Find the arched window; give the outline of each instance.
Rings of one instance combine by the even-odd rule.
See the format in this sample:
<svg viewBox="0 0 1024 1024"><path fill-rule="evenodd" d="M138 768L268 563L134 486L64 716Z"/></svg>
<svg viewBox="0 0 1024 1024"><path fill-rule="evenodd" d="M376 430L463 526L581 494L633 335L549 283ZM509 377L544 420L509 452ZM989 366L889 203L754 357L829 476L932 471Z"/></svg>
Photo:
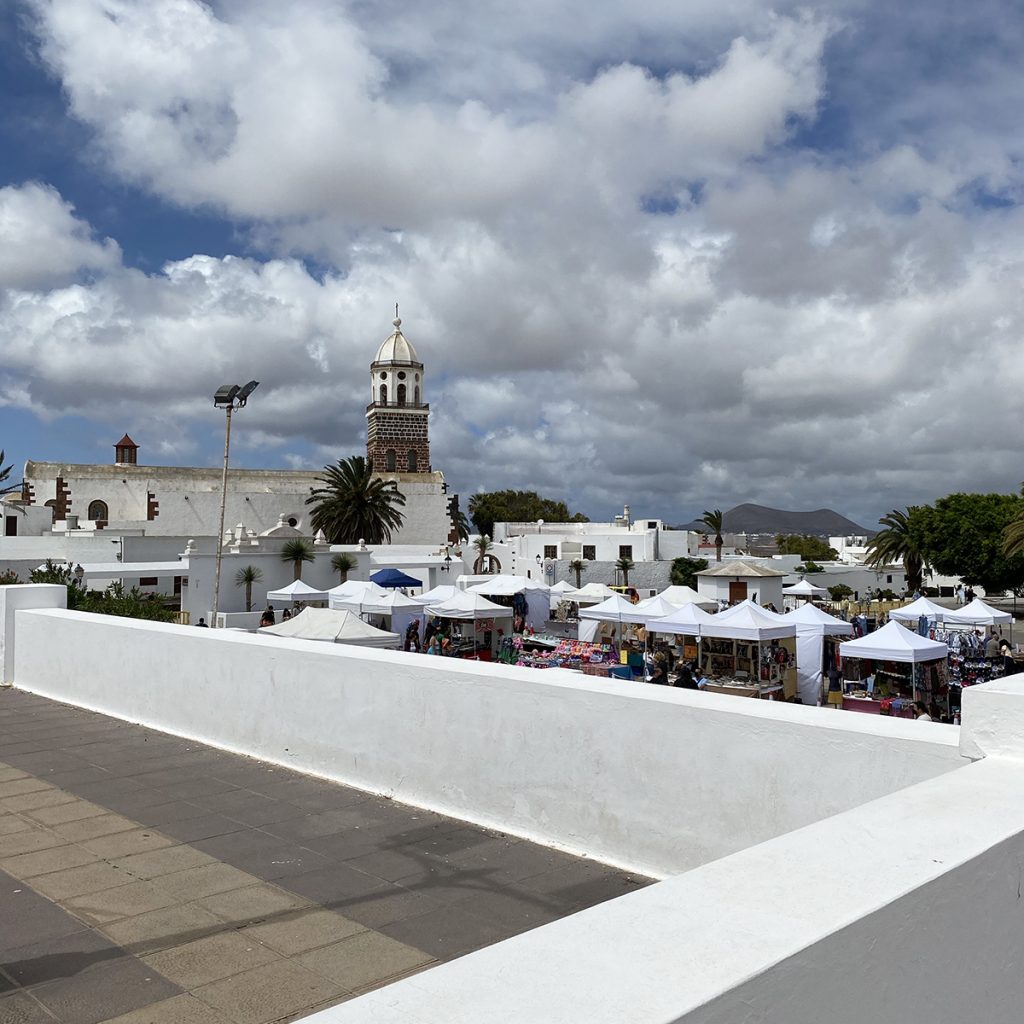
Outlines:
<svg viewBox="0 0 1024 1024"><path fill-rule="evenodd" d="M406 402L406 386L404 383L398 385L397 392L397 402L398 406L405 406Z"/></svg>
<svg viewBox="0 0 1024 1024"><path fill-rule="evenodd" d="M417 472L417 454L415 450L409 450L407 454L407 466L408 472L413 473Z"/></svg>
<svg viewBox="0 0 1024 1024"><path fill-rule="evenodd" d="M417 384L414 391L414 404L419 407L420 404L420 389Z"/></svg>
<svg viewBox="0 0 1024 1024"><path fill-rule="evenodd" d="M386 405L388 392L386 384L381 384L379 390L379 400L381 404Z"/></svg>
<svg viewBox="0 0 1024 1024"><path fill-rule="evenodd" d="M57 504L55 499L51 499L44 502L45 507L51 508L51 518L52 522L56 522L57 518Z"/></svg>
<svg viewBox="0 0 1024 1024"><path fill-rule="evenodd" d="M388 449L385 453L385 471L392 472L396 471L396 453L394 449Z"/></svg>
<svg viewBox="0 0 1024 1024"><path fill-rule="evenodd" d="M107 504L101 500L94 500L89 503L88 508L87 519L94 522L99 521L106 522L109 518Z"/></svg>

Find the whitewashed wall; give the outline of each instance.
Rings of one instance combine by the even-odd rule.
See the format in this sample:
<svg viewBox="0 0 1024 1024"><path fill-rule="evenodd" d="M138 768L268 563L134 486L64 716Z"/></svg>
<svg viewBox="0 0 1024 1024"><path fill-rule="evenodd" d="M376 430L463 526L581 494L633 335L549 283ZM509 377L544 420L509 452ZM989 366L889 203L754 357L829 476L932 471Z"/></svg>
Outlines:
<svg viewBox="0 0 1024 1024"><path fill-rule="evenodd" d="M45 695L394 796L402 800L657 875L679 872L959 766L957 728L599 680L557 670L541 671L227 633L59 611L17 612L16 685Z"/></svg>
<svg viewBox="0 0 1024 1024"><path fill-rule="evenodd" d="M597 906L306 1018L311 1024L467 1024L493 1020L508 1024L755 1024L947 1024L964 1021L992 1024L1019 1024L1024 997L1024 974L1021 970L1021 865L1024 853L1024 764L1007 759L985 761L909 788L650 887Z"/></svg>

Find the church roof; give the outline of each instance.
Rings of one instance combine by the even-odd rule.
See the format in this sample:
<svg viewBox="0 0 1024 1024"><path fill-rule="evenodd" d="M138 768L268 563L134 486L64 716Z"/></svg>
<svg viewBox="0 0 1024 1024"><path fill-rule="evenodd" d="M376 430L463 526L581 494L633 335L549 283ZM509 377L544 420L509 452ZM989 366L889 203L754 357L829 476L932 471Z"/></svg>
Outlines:
<svg viewBox="0 0 1024 1024"><path fill-rule="evenodd" d="M140 447L126 433L121 440L116 443L113 447L120 448L125 447L136 448Z"/></svg>
<svg viewBox="0 0 1024 1024"><path fill-rule="evenodd" d="M388 362L411 363L418 364L420 361L414 348L401 332L401 321L397 316L393 323L395 330L381 345L374 361L375 363Z"/></svg>

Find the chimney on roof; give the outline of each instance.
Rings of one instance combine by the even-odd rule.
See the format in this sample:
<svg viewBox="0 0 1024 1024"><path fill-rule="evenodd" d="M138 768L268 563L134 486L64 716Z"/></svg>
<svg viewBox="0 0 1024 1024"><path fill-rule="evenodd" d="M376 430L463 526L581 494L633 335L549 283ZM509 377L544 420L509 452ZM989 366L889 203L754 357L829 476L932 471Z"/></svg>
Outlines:
<svg viewBox="0 0 1024 1024"><path fill-rule="evenodd" d="M137 458L138 446L126 433L120 441L115 444L115 464L137 465Z"/></svg>

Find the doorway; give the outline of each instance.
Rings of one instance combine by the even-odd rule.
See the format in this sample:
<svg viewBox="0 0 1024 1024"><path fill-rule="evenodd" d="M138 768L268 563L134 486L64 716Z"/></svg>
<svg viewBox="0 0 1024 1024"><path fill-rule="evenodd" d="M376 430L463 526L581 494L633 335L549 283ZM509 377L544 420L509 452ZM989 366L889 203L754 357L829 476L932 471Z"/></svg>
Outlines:
<svg viewBox="0 0 1024 1024"><path fill-rule="evenodd" d="M735 604L741 602L747 598L748 592L748 587L746 582L729 582L729 604Z"/></svg>

